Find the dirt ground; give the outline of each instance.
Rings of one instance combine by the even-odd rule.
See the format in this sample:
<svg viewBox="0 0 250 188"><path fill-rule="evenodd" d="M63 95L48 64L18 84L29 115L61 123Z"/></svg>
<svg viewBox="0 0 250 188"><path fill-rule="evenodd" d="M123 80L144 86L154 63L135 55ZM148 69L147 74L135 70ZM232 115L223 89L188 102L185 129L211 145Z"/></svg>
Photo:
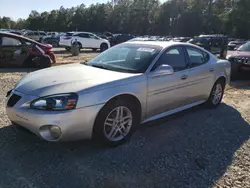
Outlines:
<svg viewBox="0 0 250 188"><path fill-rule="evenodd" d="M175 115L143 125L133 136L130 142L116 148L104 148L87 141L82 142L59 144L49 143L42 140L30 133L19 129L10 123L5 111L6 99L6 92L14 87L20 78L32 70L24 69L0 69L0 76L0 162L0 187L6 188L33 187L37 188L50 187L94 187L117 188L125 187L194 188L232 188L250 188L250 76L232 82L226 89L222 104L217 109L205 109L202 105ZM87 52L82 52L80 56L72 57L69 53L57 51L56 53L58 64L73 63L87 60L97 55L97 53Z"/></svg>
<svg viewBox="0 0 250 188"><path fill-rule="evenodd" d="M81 50L79 56L72 56L71 52L66 51L64 48L55 48L54 53L55 51L56 59L57 63L52 65L55 66L56 66L64 64L69 64L74 63L85 62L93 58L99 54L101 52L94 52L90 50Z"/></svg>

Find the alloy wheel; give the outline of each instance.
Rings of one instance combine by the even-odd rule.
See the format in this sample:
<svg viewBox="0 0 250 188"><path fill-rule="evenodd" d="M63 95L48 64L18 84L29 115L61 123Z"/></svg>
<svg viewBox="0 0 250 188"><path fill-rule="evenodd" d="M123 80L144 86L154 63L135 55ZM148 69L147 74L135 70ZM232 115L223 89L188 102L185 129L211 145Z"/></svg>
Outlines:
<svg viewBox="0 0 250 188"><path fill-rule="evenodd" d="M219 83L217 85L216 83L216 87L215 85L213 92L212 93L213 98L212 96L212 103L215 105L217 105L221 100L223 93L223 89L221 84Z"/></svg>
<svg viewBox="0 0 250 188"><path fill-rule="evenodd" d="M109 113L104 123L104 134L107 139L113 142L116 142L121 140L126 137L129 133L132 126L133 118L132 113L127 107L123 106L118 106Z"/></svg>

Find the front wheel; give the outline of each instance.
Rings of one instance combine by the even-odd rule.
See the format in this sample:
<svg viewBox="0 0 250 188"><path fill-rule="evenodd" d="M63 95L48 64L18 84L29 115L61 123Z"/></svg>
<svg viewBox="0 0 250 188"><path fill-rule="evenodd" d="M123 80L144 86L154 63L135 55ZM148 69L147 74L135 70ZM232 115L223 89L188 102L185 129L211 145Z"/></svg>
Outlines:
<svg viewBox="0 0 250 188"><path fill-rule="evenodd" d="M209 97L206 103L207 107L211 108L215 108L216 107L220 104L224 94L225 82L221 80L218 80L214 85L211 92Z"/></svg>
<svg viewBox="0 0 250 188"><path fill-rule="evenodd" d="M123 100L114 100L107 104L100 112L96 120L94 127L94 138L101 142L111 146L115 146L121 144L130 138L134 129L136 123L138 123L137 119L138 117L135 110L134 105L132 105L129 101Z"/></svg>
<svg viewBox="0 0 250 188"><path fill-rule="evenodd" d="M101 52L102 52L108 49L108 45L106 43L102 43L100 47Z"/></svg>

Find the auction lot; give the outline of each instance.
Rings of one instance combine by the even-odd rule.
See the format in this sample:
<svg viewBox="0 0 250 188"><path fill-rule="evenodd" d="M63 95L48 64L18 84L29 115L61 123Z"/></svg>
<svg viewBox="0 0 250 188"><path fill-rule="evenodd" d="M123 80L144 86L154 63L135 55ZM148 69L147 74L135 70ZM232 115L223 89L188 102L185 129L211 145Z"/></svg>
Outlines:
<svg viewBox="0 0 250 188"><path fill-rule="evenodd" d="M13 88L17 81L31 70L27 69L0 69L0 139L0 188L18 188L22 187L33 188L103 187L108 188L133 187L171 187L175 188L218 187L250 187L250 76L245 75L237 81L233 81L226 90L222 104L216 109L205 109L202 105L181 113L142 125L129 142L116 148L107 148L89 141L81 141L69 143L51 143L43 141L29 132L10 124L5 112L6 96L7 91ZM72 57L69 52L65 53L60 49L56 49L57 65L87 61L98 54L91 51L83 51L80 56Z"/></svg>

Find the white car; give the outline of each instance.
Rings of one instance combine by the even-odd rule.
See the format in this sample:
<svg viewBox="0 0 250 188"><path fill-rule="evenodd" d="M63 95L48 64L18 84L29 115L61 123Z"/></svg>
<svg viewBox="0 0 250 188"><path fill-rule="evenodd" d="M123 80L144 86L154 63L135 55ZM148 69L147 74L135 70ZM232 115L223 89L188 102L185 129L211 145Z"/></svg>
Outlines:
<svg viewBox="0 0 250 188"><path fill-rule="evenodd" d="M80 49L84 48L91 49L94 51L95 51L98 49L102 50L100 51L104 51L109 48L110 48L110 43L108 40L104 39L103 39L92 33L84 32L69 32L64 35L60 37L60 40L59 45L61 46L65 46L66 50L70 50L72 44L76 39Z"/></svg>

